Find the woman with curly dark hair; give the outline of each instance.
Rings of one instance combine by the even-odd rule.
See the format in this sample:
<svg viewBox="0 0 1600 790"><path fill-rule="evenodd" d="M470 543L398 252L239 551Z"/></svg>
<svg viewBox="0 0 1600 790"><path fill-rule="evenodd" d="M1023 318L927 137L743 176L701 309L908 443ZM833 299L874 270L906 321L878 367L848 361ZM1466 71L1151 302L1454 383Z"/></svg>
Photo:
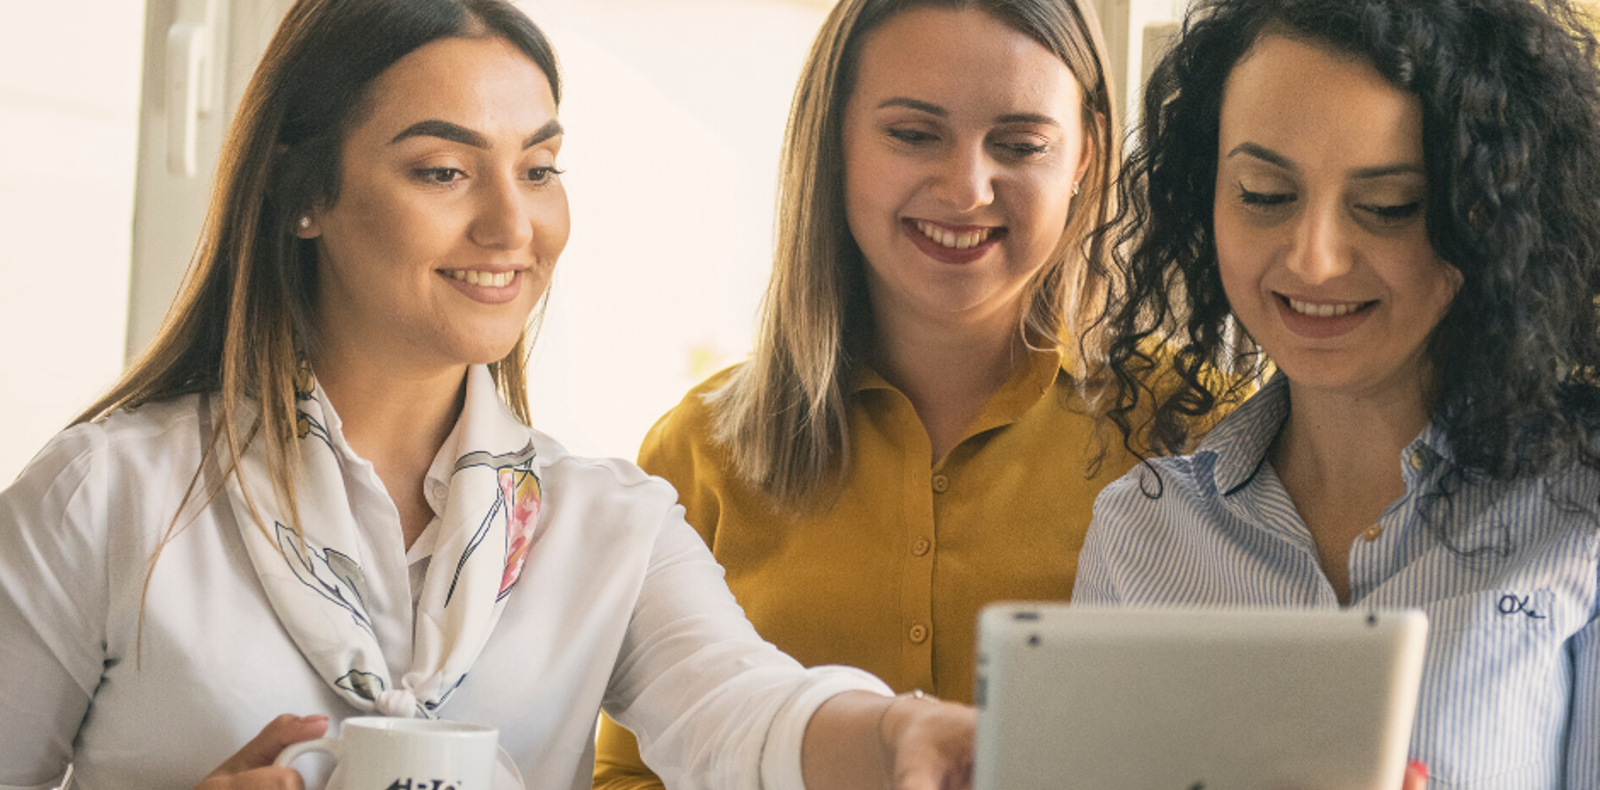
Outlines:
<svg viewBox="0 0 1600 790"><path fill-rule="evenodd" d="M1600 443L1600 316L1600 82L1584 17L1564 0L1209 0L1197 4L1148 86L1138 149L1125 169L1120 282L1103 320L1113 339L1109 360L1121 383L1112 416L1124 433L1182 452L1192 425L1238 394L1202 372L1208 366L1273 376L1210 433L1191 456L1153 459L1103 491L1080 562L1074 601L1081 603L1416 607L1428 613L1431 633L1411 751L1445 787L1600 787ZM1165 367L1187 380L1179 392L1157 399L1134 383ZM1177 349L1167 360L1140 353L1157 338Z"/></svg>

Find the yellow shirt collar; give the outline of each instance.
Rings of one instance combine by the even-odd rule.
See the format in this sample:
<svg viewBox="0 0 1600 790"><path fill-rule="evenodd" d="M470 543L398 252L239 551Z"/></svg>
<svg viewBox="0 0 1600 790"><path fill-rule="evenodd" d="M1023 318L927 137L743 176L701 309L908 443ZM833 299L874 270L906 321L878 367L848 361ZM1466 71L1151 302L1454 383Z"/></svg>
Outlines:
<svg viewBox="0 0 1600 790"><path fill-rule="evenodd" d="M1029 350L1027 359L1013 371L1012 375L989 400L965 433L969 436L1014 422L1018 419L1051 390L1059 375L1071 375L1071 359L1064 348L1058 347ZM856 366L850 390L851 395L871 390L900 391L867 362Z"/></svg>

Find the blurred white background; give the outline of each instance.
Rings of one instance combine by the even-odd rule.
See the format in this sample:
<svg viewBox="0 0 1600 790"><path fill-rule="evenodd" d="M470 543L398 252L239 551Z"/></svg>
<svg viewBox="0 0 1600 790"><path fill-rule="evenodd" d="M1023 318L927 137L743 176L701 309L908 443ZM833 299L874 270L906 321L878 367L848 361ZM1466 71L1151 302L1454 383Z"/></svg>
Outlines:
<svg viewBox="0 0 1600 790"><path fill-rule="evenodd" d="M9 3L4 14L13 33L0 50L0 210L0 442L0 486L9 482L38 448L113 379L122 364L127 311L131 229L144 3L136 0L76 0L71 3Z"/></svg>
<svg viewBox="0 0 1600 790"><path fill-rule="evenodd" d="M767 270L777 157L794 80L826 6L810 0L525 0L520 4L553 38L563 65L567 96L560 111L568 133L561 160L572 205L573 235L559 268L535 358L532 392L536 424L580 452L631 457L648 426L699 379L745 356ZM201 175L187 185L164 171L162 98L146 95L146 119L140 127L141 83L158 85L164 37L179 4L169 1L141 0L75 0L71 3L11 4L5 17L16 34L0 52L0 127L8 156L0 160L0 396L0 486L12 479L44 442L115 380L126 356L148 340L190 255L219 131L200 137ZM243 0L234 4L234 61L265 38L239 34L246 12L271 19L284 3ZM227 68L236 83L248 77L248 63ZM223 91L230 112L242 83ZM136 191L141 146L146 162Z"/></svg>
<svg viewBox="0 0 1600 790"><path fill-rule="evenodd" d="M631 457L650 424L698 380L746 356L769 263L775 173L793 85L812 38L833 0L518 0L554 41L563 65L566 92L561 114L568 131L562 156L574 220L571 242L560 264L534 359L531 393L535 423L579 453ZM5 17L12 34L0 54L0 258L0 486L10 481L45 442L114 381L125 361L153 335L192 253L223 128L260 51L290 0L75 0L8 4ZM166 166L168 32L180 17L209 6L217 13L216 109L199 120L196 177L175 176ZM1112 38L1113 63L1138 78L1142 30L1181 8L1185 0L1095 0Z"/></svg>

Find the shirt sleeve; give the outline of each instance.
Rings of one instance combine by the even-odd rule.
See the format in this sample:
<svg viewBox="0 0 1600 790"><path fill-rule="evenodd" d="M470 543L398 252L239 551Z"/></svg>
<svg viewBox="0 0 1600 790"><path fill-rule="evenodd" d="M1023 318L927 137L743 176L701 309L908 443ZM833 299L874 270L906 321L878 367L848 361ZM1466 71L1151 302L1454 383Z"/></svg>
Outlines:
<svg viewBox="0 0 1600 790"><path fill-rule="evenodd" d="M1574 670L1571 719L1568 731L1567 775L1566 787L1576 790L1583 788L1600 788L1600 601L1597 601L1596 609L1585 627L1569 640ZM1595 589L1600 593L1600 578Z"/></svg>
<svg viewBox="0 0 1600 790"><path fill-rule="evenodd" d="M92 463L104 445L104 434L97 425L82 425L60 434L36 457L11 486L0 493L0 635L0 763L0 790L53 787L66 771L74 743L104 666L107 600L103 469Z"/></svg>
<svg viewBox="0 0 1600 790"><path fill-rule="evenodd" d="M704 477L696 474L695 440L704 437L707 426L695 424L703 419L706 409L701 399L702 386L690 392L679 405L664 415L649 431L639 447L638 464L647 473L663 477L677 489L686 519L709 545L715 534L718 511L716 497L703 489ZM663 790L662 781L645 763L641 756L637 738L627 729L608 716L602 715L597 738L593 790Z"/></svg>
<svg viewBox="0 0 1600 790"><path fill-rule="evenodd" d="M821 666L808 670L758 637L728 590L722 572L702 540L682 518L682 509L674 506L661 527L610 686L606 709L619 723L638 734L642 757L671 788L802 789L800 753L806 722L825 700L847 690L865 690L890 695L885 684L859 669Z"/></svg>
<svg viewBox="0 0 1600 790"><path fill-rule="evenodd" d="M665 414L650 430L641 443L637 460L640 467L649 474L664 478L676 488L685 519L700 535L708 547L715 545L716 531L721 513L721 500L731 462L711 438L715 429L710 408L703 400L705 390L723 380L726 374L722 374L691 391L680 404Z"/></svg>

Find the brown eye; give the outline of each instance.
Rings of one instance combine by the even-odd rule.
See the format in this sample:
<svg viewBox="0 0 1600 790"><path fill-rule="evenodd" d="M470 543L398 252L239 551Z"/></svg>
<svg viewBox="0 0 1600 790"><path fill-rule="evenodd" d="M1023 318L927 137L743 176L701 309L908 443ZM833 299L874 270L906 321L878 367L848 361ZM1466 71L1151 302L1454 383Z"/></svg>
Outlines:
<svg viewBox="0 0 1600 790"><path fill-rule="evenodd" d="M548 183L558 176L565 172L552 166L531 167L527 172L527 177L530 182L536 185L544 185Z"/></svg>
<svg viewBox="0 0 1600 790"><path fill-rule="evenodd" d="M434 184L447 185L465 177L465 172L457 168L443 167L436 167L432 168L420 168L412 172L418 180Z"/></svg>

